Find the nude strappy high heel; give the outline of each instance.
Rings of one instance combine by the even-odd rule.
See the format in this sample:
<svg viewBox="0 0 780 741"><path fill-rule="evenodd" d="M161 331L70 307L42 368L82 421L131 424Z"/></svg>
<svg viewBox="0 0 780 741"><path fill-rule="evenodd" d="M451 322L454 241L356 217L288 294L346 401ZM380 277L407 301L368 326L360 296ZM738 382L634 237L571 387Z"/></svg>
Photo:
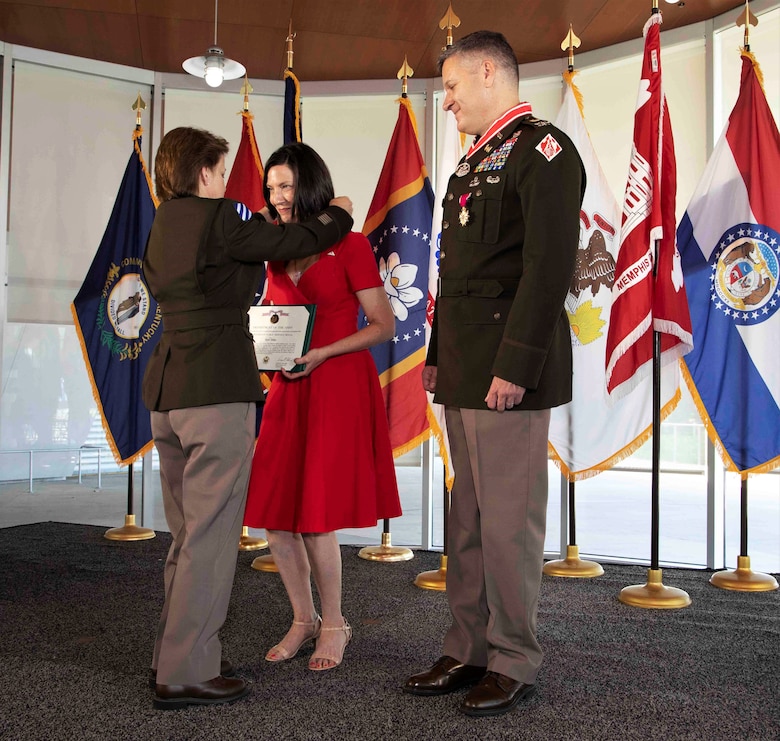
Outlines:
<svg viewBox="0 0 780 741"><path fill-rule="evenodd" d="M309 668L313 671L323 671L335 668L342 663L344 652L352 637L353 632L351 627L345 618L343 626L335 627L321 628L320 634L330 631L344 631L346 639L338 655L326 655L322 654L318 655L316 649L309 661ZM327 666L315 666L312 662L323 659L327 661L335 662Z"/></svg>
<svg viewBox="0 0 780 741"><path fill-rule="evenodd" d="M322 629L322 619L318 614L314 621L309 622L301 621L293 621L293 625L303 626L312 628L312 632L297 644L294 650L290 651L284 647L281 643L274 646L266 653L265 660L274 663L291 659L296 655L303 645L318 638Z"/></svg>

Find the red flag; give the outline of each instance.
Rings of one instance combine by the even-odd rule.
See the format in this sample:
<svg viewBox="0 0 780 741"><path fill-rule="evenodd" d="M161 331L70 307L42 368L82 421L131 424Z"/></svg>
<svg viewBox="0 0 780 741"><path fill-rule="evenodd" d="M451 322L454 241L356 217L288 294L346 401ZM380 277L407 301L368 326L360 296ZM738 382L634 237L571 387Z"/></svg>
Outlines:
<svg viewBox="0 0 780 741"><path fill-rule="evenodd" d="M654 330L661 333L661 366L674 361L692 348L692 330L675 232L676 166L670 119L662 86L660 32L661 14L655 12L644 26L645 45L641 79L634 124L634 140L624 201L620 244L613 287L613 302L606 348L606 374L608 395L618 399L632 390L652 370Z"/></svg>
<svg viewBox="0 0 780 741"><path fill-rule="evenodd" d="M263 167L256 141L252 121L254 116L246 109L242 114L242 132L240 144L231 171L226 188L225 197L244 203L253 213L259 211L266 205L262 186L264 174Z"/></svg>

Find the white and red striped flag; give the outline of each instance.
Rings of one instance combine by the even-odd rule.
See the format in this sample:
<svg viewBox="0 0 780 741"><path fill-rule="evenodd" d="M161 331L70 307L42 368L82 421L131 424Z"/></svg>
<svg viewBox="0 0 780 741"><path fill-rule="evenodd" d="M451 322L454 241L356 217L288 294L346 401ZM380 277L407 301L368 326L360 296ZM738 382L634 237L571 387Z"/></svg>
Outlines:
<svg viewBox="0 0 780 741"><path fill-rule="evenodd" d="M607 393L613 398L621 398L634 389L641 379L649 375L652 369L654 331L661 333L661 366L673 362L692 349L692 330L675 231L676 166L671 126L662 83L660 36L661 13L655 12L644 27L645 44L641 79L634 124L634 140L624 201L620 243L613 287L613 302L606 346L606 375Z"/></svg>

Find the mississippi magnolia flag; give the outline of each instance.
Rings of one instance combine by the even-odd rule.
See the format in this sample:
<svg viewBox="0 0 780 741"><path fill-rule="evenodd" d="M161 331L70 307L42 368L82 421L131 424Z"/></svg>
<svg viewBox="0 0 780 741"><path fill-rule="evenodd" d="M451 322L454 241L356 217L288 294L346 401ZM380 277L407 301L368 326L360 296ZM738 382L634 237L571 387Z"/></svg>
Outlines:
<svg viewBox="0 0 780 741"><path fill-rule="evenodd" d="M607 393L613 398L619 398L633 390L641 379L652 373L654 331L661 334L661 366L671 363L691 349L692 341L690 318L675 234L676 167L671 125L662 85L660 35L661 13L654 13L644 27L645 43L640 86L634 122L634 138L623 207L620 242L613 286L613 302L607 336L606 359Z"/></svg>
<svg viewBox="0 0 780 741"><path fill-rule="evenodd" d="M457 129L457 122L454 115L450 110L444 114L445 124L438 171L436 195L433 208L428 274L428 287L426 315L425 347L429 345L436 299L440 264L440 249L443 213L443 201L449 181L463 155L464 137ZM439 444L440 453L445 469L445 485L451 491L454 480L443 405L433 403L433 394L426 392L430 411L429 417L433 433Z"/></svg>
<svg viewBox="0 0 780 741"><path fill-rule="evenodd" d="M725 129L714 150L678 230L678 236L696 346L684 359L683 372L711 439L721 455L727 469L746 475L764 472L780 466L780 246L780 189L776 180L780 169L780 136L766 100L752 55L743 50L740 93Z"/></svg>
<svg viewBox="0 0 780 741"><path fill-rule="evenodd" d="M552 409L549 436L550 454L569 481L584 479L608 469L640 447L652 433L652 380L650 376L639 381L634 392L611 403L603 380L607 329L610 319L616 255L619 241L620 215L616 201L597 158L583 118L581 95L573 80L575 72L565 72L566 91L555 124L571 138L581 157L587 174L587 184L580 214L580 239L575 272L566 301L566 309L570 324L573 360L573 397L570 403ZM662 414L668 414L679 400L677 368L671 363L662 369Z"/></svg>
<svg viewBox="0 0 780 741"><path fill-rule="evenodd" d="M263 193L263 179L264 173L260 155L255 136L253 124L253 114L246 110L241 112L242 120L242 130L240 142L226 187L225 197L242 202L253 212L258 212L266 205Z"/></svg>
<svg viewBox="0 0 780 741"><path fill-rule="evenodd" d="M141 272L143 255L155 212L155 206L150 177L143 160L140 147L142 130L139 126L133 134L134 144L106 230L83 284L71 306L72 314L95 398L109 444L118 464L130 464L152 448L150 416L141 399L141 385L147 362L162 332L160 312L145 283Z"/></svg>
<svg viewBox="0 0 780 741"><path fill-rule="evenodd" d="M407 98L401 98L398 118L363 229L374 251L383 283L395 316L395 336L389 341L374 347L371 351L377 366L386 406L393 454L397 457L418 446L431 435L427 396L422 386L421 375L425 360L426 308L430 251L429 232L432 222L433 195L419 146L410 103Z"/></svg>

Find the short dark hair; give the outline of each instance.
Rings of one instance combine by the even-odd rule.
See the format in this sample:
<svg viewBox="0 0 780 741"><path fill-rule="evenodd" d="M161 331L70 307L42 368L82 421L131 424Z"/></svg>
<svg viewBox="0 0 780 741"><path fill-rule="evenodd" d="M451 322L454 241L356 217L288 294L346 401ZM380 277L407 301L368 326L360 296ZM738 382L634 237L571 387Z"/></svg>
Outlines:
<svg viewBox="0 0 780 741"><path fill-rule="evenodd" d="M265 164L265 175L263 185L263 193L271 215L276 219L278 215L270 202L270 193L267 184L267 174L273 166L287 165L292 171L295 178L295 188L293 204L293 216L299 221L323 211L334 197L334 187L329 169L318 153L309 145L299 142L294 142L278 149L271 154Z"/></svg>
<svg viewBox="0 0 780 741"><path fill-rule="evenodd" d="M223 138L201 129L190 127L178 127L168 132L161 141L155 159L155 169L156 191L159 199L164 202L174 198L197 195L199 174L204 166L212 170L229 150L228 142Z"/></svg>
<svg viewBox="0 0 780 741"><path fill-rule="evenodd" d="M444 49L439 57L437 67L438 74L441 75L443 65L446 60L455 55L462 55L472 57L482 54L490 57L498 67L506 72L515 80L519 79L516 55L511 46L502 33L484 30L480 30L468 34Z"/></svg>

